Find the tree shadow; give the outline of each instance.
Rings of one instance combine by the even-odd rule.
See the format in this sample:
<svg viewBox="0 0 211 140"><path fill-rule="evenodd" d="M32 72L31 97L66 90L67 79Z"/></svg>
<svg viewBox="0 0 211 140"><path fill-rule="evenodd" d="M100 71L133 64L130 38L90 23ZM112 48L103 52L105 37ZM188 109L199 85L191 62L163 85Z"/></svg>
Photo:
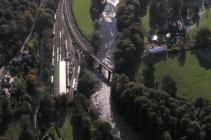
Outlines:
<svg viewBox="0 0 211 140"><path fill-rule="evenodd" d="M211 47L207 47L209 48L198 48L191 50L191 53L196 56L197 60L198 58L199 65L207 70L211 68Z"/></svg>
<svg viewBox="0 0 211 140"><path fill-rule="evenodd" d="M182 51L178 53L178 58L177 56L178 63L181 65L179 66L184 66L184 65L186 61L186 52L187 51L183 50Z"/></svg>

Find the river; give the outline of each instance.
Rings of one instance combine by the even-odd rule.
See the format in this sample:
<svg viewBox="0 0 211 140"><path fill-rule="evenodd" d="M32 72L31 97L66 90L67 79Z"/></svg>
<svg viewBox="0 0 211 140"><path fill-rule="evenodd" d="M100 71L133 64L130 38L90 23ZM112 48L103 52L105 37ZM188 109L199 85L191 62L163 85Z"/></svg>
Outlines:
<svg viewBox="0 0 211 140"><path fill-rule="evenodd" d="M100 76L98 76L99 81L101 81L99 90L91 97L93 103L100 115L100 118L110 123L115 133L120 139L125 140L140 140L140 138L137 132L136 132L129 126L126 123L116 112L114 107L113 107L111 99L110 86L104 82ZM100 43L102 43L101 47L98 52L98 58L111 67L113 67L113 52L115 48L116 44L115 43L117 31L116 25L116 21L115 17L116 15L116 9L117 5L119 2L119 0L107 0L107 4L101 16L99 23L101 28L102 42ZM106 71L105 73L104 71L104 75L107 75Z"/></svg>

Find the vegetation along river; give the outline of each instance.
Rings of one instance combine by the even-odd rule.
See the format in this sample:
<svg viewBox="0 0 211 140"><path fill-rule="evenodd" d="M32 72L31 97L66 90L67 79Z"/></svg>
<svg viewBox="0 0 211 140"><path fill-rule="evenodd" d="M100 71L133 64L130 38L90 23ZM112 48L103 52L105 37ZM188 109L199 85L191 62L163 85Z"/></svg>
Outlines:
<svg viewBox="0 0 211 140"><path fill-rule="evenodd" d="M104 82L102 80L99 75L99 81L101 81L101 85L99 89L92 97L92 101L94 105L97 109L100 115L100 118L104 120L109 122L114 130L115 134L120 138L123 140L140 140L140 138L136 132L126 124L126 123L116 112L112 104L110 94L110 86ZM99 48L98 57L99 58L111 67L113 67L113 52L115 48L115 40L117 32L116 25L116 21L115 17L116 13L116 8L119 1L120 0L107 0L107 4L102 14L99 22L101 27L102 40L102 44L100 50ZM105 75L107 75L105 71Z"/></svg>

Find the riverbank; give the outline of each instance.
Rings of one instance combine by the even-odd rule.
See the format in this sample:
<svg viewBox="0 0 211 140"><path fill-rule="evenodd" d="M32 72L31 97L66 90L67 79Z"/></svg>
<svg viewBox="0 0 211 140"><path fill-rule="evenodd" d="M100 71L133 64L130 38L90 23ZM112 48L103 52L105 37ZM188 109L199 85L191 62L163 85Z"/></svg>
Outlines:
<svg viewBox="0 0 211 140"><path fill-rule="evenodd" d="M141 137L134 129L129 126L122 116L119 115L111 98L111 86L102 81L102 79L99 73L96 75L100 82L100 87L98 91L94 93L91 99L95 108L96 108L99 113L100 118L110 123L115 134L118 137L122 140L139 140L142 138ZM116 45L116 37L117 33L116 22L116 11L117 5L119 2L119 0L108 0L103 12L100 18L99 22L101 35L102 37L101 41L101 45L98 51L97 57L106 64L112 68L114 64L113 59L113 53L115 49ZM102 71L102 72L105 76L107 73L106 71Z"/></svg>

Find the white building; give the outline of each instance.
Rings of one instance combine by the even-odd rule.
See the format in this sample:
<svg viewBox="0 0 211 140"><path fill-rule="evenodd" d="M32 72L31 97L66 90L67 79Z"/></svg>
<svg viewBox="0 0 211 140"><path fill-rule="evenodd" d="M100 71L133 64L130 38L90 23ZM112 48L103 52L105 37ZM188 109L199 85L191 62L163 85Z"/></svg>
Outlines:
<svg viewBox="0 0 211 140"><path fill-rule="evenodd" d="M66 81L66 62L64 61L59 61L59 62L55 64L54 69L54 80L53 78L54 84L54 94L55 96L58 95L66 94L67 89L66 91L67 86Z"/></svg>

